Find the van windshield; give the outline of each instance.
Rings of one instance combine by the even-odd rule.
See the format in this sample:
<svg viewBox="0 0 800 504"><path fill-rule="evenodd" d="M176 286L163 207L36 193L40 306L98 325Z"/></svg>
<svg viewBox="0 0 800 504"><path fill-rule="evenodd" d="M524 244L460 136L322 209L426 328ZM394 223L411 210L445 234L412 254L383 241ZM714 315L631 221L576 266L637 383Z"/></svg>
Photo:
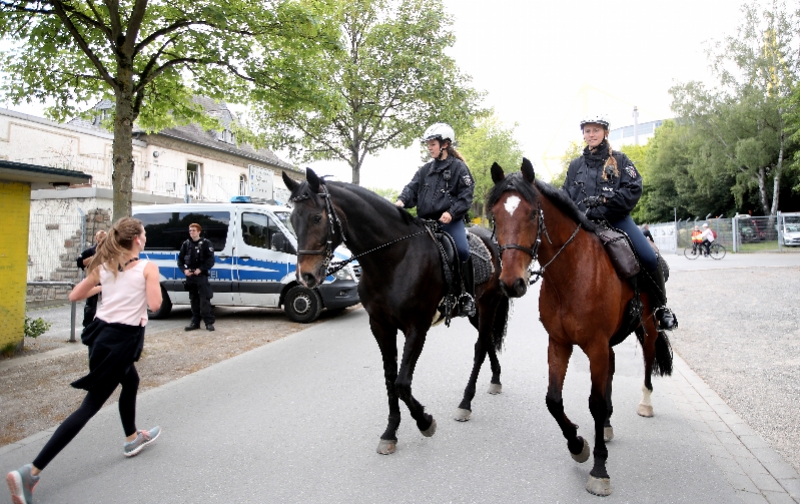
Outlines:
<svg viewBox="0 0 800 504"><path fill-rule="evenodd" d="M290 220L291 212L283 211L275 211L274 213L277 218L289 231L296 240L296 233L292 226Z"/></svg>

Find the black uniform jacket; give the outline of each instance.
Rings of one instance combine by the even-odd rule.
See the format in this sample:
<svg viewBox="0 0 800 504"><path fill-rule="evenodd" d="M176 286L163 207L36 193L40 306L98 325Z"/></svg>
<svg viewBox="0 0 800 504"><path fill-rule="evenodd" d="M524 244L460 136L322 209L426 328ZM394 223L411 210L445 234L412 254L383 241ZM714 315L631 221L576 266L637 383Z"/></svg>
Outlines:
<svg viewBox="0 0 800 504"><path fill-rule="evenodd" d="M594 220L607 220L611 222L616 222L628 215L636 205L642 194L642 179L632 162L623 152L613 152L619 172L619 176L609 174L607 180L603 180L604 163L608 156L606 146L604 156L602 151L595 155L588 155L588 151L584 151L584 155L572 161L569 166L563 188L582 211L586 211L586 207L583 203L584 199L590 196L603 196L606 200L605 205L587 211L587 217Z"/></svg>
<svg viewBox="0 0 800 504"><path fill-rule="evenodd" d="M437 219L446 211L450 213L454 222L463 219L472 204L474 188L474 181L465 163L452 156L442 161L434 160L424 165L417 171L412 180L403 190L398 199L403 202L405 208L418 207L418 216L427 219Z"/></svg>
<svg viewBox="0 0 800 504"><path fill-rule="evenodd" d="M86 258L94 256L96 252L97 245L95 245L82 251L81 255L77 259L77 265L82 271L87 267L82 263Z"/></svg>
<svg viewBox="0 0 800 504"><path fill-rule="evenodd" d="M200 275L205 276L209 276L209 270L215 265L214 249L209 239L201 238L197 241L193 241L190 237L182 243L177 259L178 270L182 271L189 269L193 270L200 269L201 271Z"/></svg>

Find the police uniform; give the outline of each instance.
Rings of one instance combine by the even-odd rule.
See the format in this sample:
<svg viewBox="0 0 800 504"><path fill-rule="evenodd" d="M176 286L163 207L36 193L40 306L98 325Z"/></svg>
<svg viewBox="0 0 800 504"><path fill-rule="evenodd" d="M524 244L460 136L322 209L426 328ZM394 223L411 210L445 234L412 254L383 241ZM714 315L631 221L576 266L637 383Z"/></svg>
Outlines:
<svg viewBox="0 0 800 504"><path fill-rule="evenodd" d="M213 326L215 319L212 310L211 300L213 293L208 279L209 273L215 262L213 245L207 238L201 238L195 241L190 238L183 242L177 260L178 269L182 272L188 269L192 271L199 269L200 275L193 274L186 277L185 286L189 292L192 314L192 319L189 328L199 328L201 318L208 328Z"/></svg>

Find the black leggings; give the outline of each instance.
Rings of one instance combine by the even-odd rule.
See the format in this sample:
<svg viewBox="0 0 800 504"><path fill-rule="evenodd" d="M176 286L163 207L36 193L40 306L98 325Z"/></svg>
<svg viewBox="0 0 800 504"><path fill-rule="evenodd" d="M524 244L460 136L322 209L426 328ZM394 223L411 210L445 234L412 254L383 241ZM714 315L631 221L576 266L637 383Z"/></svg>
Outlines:
<svg viewBox="0 0 800 504"><path fill-rule="evenodd" d="M94 387L87 394L80 407L67 417L50 438L33 463L36 468L43 470L55 457L82 429L86 424L102 407L117 387L117 383L109 383ZM118 404L120 416L126 438L137 432L135 424L136 397L139 383L139 377L134 365L131 365L125 373L119 382L122 386Z"/></svg>

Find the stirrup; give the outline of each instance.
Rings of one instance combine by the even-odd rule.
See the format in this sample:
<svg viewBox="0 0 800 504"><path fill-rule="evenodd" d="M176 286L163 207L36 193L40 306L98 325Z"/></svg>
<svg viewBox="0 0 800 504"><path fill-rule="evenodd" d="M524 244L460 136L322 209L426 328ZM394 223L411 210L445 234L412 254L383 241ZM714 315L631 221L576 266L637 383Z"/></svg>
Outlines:
<svg viewBox="0 0 800 504"><path fill-rule="evenodd" d="M464 293L459 297L458 302L458 316L462 316L471 317L475 316L476 312L476 308L473 296L467 293Z"/></svg>
<svg viewBox="0 0 800 504"><path fill-rule="evenodd" d="M678 328L678 321L672 310L665 306L657 309L656 312L656 319L658 323L659 329L668 330L672 330Z"/></svg>

